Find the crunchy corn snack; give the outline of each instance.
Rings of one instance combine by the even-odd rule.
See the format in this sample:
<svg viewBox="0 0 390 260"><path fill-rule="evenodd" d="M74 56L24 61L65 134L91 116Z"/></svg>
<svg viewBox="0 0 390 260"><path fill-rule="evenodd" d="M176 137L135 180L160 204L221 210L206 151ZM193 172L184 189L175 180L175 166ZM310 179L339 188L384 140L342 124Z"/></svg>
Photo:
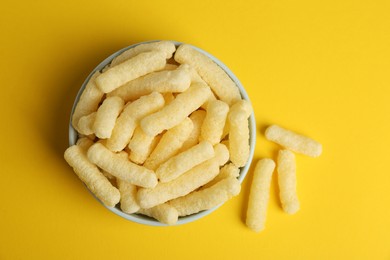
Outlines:
<svg viewBox="0 0 390 260"><path fill-rule="evenodd" d="M275 168L275 164L273 160L269 159L263 159L258 162L254 171L254 174L250 190L246 220L246 225L254 231L259 232L265 228L266 213L269 197L272 174Z"/></svg>
<svg viewBox="0 0 390 260"><path fill-rule="evenodd" d="M232 162L238 167L243 167L247 163L249 156L250 151L249 140L249 125L248 118L250 114L248 111L247 105L250 106L248 101L242 100L231 107L229 114L229 149Z"/></svg>
<svg viewBox="0 0 390 260"><path fill-rule="evenodd" d="M163 41L141 44L125 51L115 58L89 80L72 117L72 123L78 132L77 148L83 153L82 163L76 164L69 158L69 163L75 170L77 175L84 176L82 171L93 172L98 176L85 181L88 187L107 205L120 207L121 211L127 214L143 214L169 225L175 224L180 216L191 214L217 206L240 192L239 169L247 163L249 155L249 137L248 118L252 112L249 102L242 100L239 88L221 67L206 55L192 47L183 43L178 49L173 42ZM103 190L94 188L95 181L104 186Z"/></svg>
<svg viewBox="0 0 390 260"><path fill-rule="evenodd" d="M118 154L113 153L100 143L96 143L89 148L87 155L90 161L94 163L101 168L106 171L118 178L126 181L138 186L142 187L151 188L157 186L157 179L153 171L146 168L138 165L131 162L127 159Z"/></svg>
<svg viewBox="0 0 390 260"><path fill-rule="evenodd" d="M313 157L318 157L322 152L322 145L316 141L312 139L302 135L300 135L276 125L270 125L266 130L265 135L267 139L274 142L279 144L284 147L298 153Z"/></svg>
<svg viewBox="0 0 390 260"><path fill-rule="evenodd" d="M160 182L156 187L147 189L148 188L140 188L137 193L137 197L139 205L143 208L150 208L168 201L185 195L191 192L212 180L219 172L219 166L218 161L214 158L211 159L200 164L185 173L177 178L169 182L163 183Z"/></svg>
<svg viewBox="0 0 390 260"><path fill-rule="evenodd" d="M142 119L140 124L142 128L146 134L154 136L160 133L165 130L172 128L180 123L194 111L197 109L206 101L210 94L210 90L207 86L199 84L193 85L192 83L191 87L184 92L180 93L175 99L161 110Z"/></svg>
<svg viewBox="0 0 390 260"><path fill-rule="evenodd" d="M204 141L177 155L172 157L162 164L156 169L156 174L161 182L168 182L173 180L194 167L211 158L215 155L213 147L210 142Z"/></svg>
<svg viewBox="0 0 390 260"><path fill-rule="evenodd" d="M175 208L178 212L179 216L185 216L197 213L203 210L207 210L217 206L225 202L232 197L238 195L241 189L240 181L233 177L229 177L222 180L210 187L199 191L195 191L184 196L170 201L169 204Z"/></svg>
<svg viewBox="0 0 390 260"><path fill-rule="evenodd" d="M105 99L102 104L97 111L93 125L93 134L94 132L98 138L104 139L109 138L115 125L116 120L118 116L122 110L124 106L124 102L121 98L117 97L110 97Z"/></svg>
<svg viewBox="0 0 390 260"><path fill-rule="evenodd" d="M153 51L149 52L144 52L137 55L115 66L110 68L104 72L96 78L96 83L100 90L104 92L104 93L108 93L112 91L126 83L132 80L145 75L151 72L163 69L166 63L166 56L163 52L159 51Z"/></svg>
<svg viewBox="0 0 390 260"><path fill-rule="evenodd" d="M287 150L280 150L278 155L278 159L277 163L278 163L277 169L278 175L278 181L280 192L280 198L282 206L284 211L289 214L293 214L297 212L300 208L300 204L298 199L296 187L296 174L295 155L291 151Z"/></svg>
<svg viewBox="0 0 390 260"><path fill-rule="evenodd" d="M108 92L108 96L116 96L120 97L126 101L130 101L138 99L142 96L147 95L153 92L167 93L172 92L176 93L184 91L189 88L191 81L189 70L187 65L180 65L177 69L173 70L165 70L157 72L154 72L138 78L129 82L109 93Z"/></svg>
<svg viewBox="0 0 390 260"><path fill-rule="evenodd" d="M229 111L229 107L225 102L218 100L208 102L207 113L202 126L200 140L206 140L214 145L220 142L228 113Z"/></svg>
<svg viewBox="0 0 390 260"><path fill-rule="evenodd" d="M96 166L89 161L86 155L86 151L77 145L73 145L65 151L64 157L68 164L72 167L74 171L77 175L87 186L90 191L95 194L98 199L107 206L112 207L118 203L120 199L120 195L119 190L115 188L99 170Z"/></svg>
<svg viewBox="0 0 390 260"><path fill-rule="evenodd" d="M159 42L154 42L142 44L135 46L135 47L125 51L118 56L113 59L110 65L110 67L116 66L117 65L129 59L134 57L142 52L159 51L163 52L165 54L165 58L167 59L171 58L173 53L176 49L175 45L172 42L168 41L157 41Z"/></svg>

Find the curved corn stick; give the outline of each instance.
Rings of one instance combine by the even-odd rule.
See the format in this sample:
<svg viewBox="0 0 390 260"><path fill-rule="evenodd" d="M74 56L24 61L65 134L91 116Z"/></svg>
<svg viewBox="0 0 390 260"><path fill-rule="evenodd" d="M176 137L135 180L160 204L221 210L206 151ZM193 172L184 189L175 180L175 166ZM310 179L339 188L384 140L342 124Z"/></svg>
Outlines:
<svg viewBox="0 0 390 260"><path fill-rule="evenodd" d="M300 135L289 130L287 130L279 126L275 125L271 125L265 130L265 135L267 139L276 143L292 151L306 155L312 157L317 157L321 155L322 151L322 145L316 141L312 139L302 135Z"/></svg>
<svg viewBox="0 0 390 260"><path fill-rule="evenodd" d="M232 197L238 195L241 189L240 183L237 179L233 177L229 177L220 181L209 188L203 189L199 191L195 191L189 194L179 198L169 201L169 204L175 208L178 212L179 216L185 216L197 213L203 210L207 210L219 205L225 202Z"/></svg>
<svg viewBox="0 0 390 260"><path fill-rule="evenodd" d="M150 52L144 52L137 55L115 66L110 68L104 72L96 78L96 83L100 90L105 93L109 93L117 88L130 81L140 77L157 70L163 69L166 63L165 53L158 51L152 51Z"/></svg>
<svg viewBox="0 0 390 260"><path fill-rule="evenodd" d="M261 159L257 164L255 169L251 186L250 191L246 220L246 224L248 227L256 232L263 230L265 226L266 214L269 197L272 174L275 168L275 164L273 160L269 159Z"/></svg>
<svg viewBox="0 0 390 260"><path fill-rule="evenodd" d="M174 70L165 70L151 73L139 78L135 79L116 89L108 94L108 96L118 96L127 101L135 100L142 96L149 94L155 91L160 93L175 92L182 92L189 88L191 82L190 75L188 69L188 65L182 65Z"/></svg>
<svg viewBox="0 0 390 260"><path fill-rule="evenodd" d="M189 118L190 118L193 123L193 129L190 135L187 139L183 144L179 151L179 153L184 151L194 146L194 145L198 144L200 135L201 127L206 116L206 112L203 110L197 110L192 113Z"/></svg>
<svg viewBox="0 0 390 260"><path fill-rule="evenodd" d="M177 210L173 207L166 203L164 203L148 209L139 209L138 213L149 216L154 218L160 222L165 224L172 225L176 223L178 219L178 214Z"/></svg>
<svg viewBox="0 0 390 260"><path fill-rule="evenodd" d="M176 48L173 42L165 41L158 41L160 42L156 42L141 44L136 46L120 54L120 55L113 59L110 66L112 67L121 63L143 52L158 51L162 51L165 55L165 59L167 59L171 58L173 53L175 52Z"/></svg>
<svg viewBox="0 0 390 260"><path fill-rule="evenodd" d="M95 81L96 77L100 75L100 71L96 71L91 77L82 93L73 113L72 118L72 124L75 129L79 132L78 124L81 117L91 114L93 112L97 111L100 102L103 98L104 94L96 85Z"/></svg>
<svg viewBox="0 0 390 260"><path fill-rule="evenodd" d="M239 176L239 172L240 172L239 168L234 165L235 164L229 163L231 164L228 164L223 167L222 168L217 176L212 180L208 183L203 186L202 187L201 189L209 188L210 187L222 180L228 178L233 177L231 178L236 178Z"/></svg>
<svg viewBox="0 0 390 260"><path fill-rule="evenodd" d="M90 161L94 163L101 168L106 171L118 178L126 181L138 186L149 188L151 188L157 185L157 179L153 171L141 166L135 164L131 162L126 158L124 158L120 155L114 153L109 150L103 145L99 143L96 143L89 148L87 155Z"/></svg>
<svg viewBox="0 0 390 260"><path fill-rule="evenodd" d="M220 142L226 120L229 110L229 106L224 102L219 100L215 100L208 103L207 109L207 113L201 129L201 133L200 140L206 140L210 142L210 143L214 145Z"/></svg>
<svg viewBox="0 0 390 260"><path fill-rule="evenodd" d="M300 208L300 204L297 196L296 185L296 174L295 155L291 151L287 150L280 150L278 156L278 164L277 168L278 174L278 181L280 192L280 198L283 210L289 214L293 214L297 212Z"/></svg>
<svg viewBox="0 0 390 260"><path fill-rule="evenodd" d="M77 145L73 145L65 151L64 157L67 162L74 170L76 174L86 185L89 189L100 201L107 206L112 207L118 203L120 199L120 194L117 188L113 187L104 175L100 172L98 168L88 160L86 153L82 148Z"/></svg>
<svg viewBox="0 0 390 260"><path fill-rule="evenodd" d="M168 130L162 137L156 147L150 155L146 160L144 164L145 167L152 170L156 170L161 164L165 162L170 158L177 154L179 150L184 142L188 138L192 131L193 125L192 121L187 117L183 122L176 126Z"/></svg>
<svg viewBox="0 0 390 260"><path fill-rule="evenodd" d="M156 137L147 135L144 133L140 127L137 127L134 132L133 136L128 145L128 147L131 151L129 156L130 160L138 164L143 164L144 162L148 157L152 150L152 146L154 141Z"/></svg>
<svg viewBox="0 0 390 260"><path fill-rule="evenodd" d="M96 135L98 137L102 139L109 138L115 125L116 120L118 116L122 110L124 106L124 102L121 98L117 97L110 97L105 99L103 103L97 111L93 125L93 131Z"/></svg>
<svg viewBox="0 0 390 260"><path fill-rule="evenodd" d="M172 157L165 162L160 165L156 170L156 174L161 182L168 182L173 180L178 177L192 168L213 157L215 154L213 147L209 142L204 141L177 155ZM220 163L221 158L219 156L217 159L218 163Z"/></svg>
<svg viewBox="0 0 390 260"><path fill-rule="evenodd" d="M163 203L170 200L183 196L191 192L212 180L219 172L219 168L218 161L214 158L213 158L198 165L172 181L165 183L160 183L155 187L151 189L146 189L142 188L138 190L137 195L137 199L139 204L141 208L150 208Z"/></svg>
<svg viewBox="0 0 390 260"><path fill-rule="evenodd" d="M122 211L128 214L131 214L137 212L140 208L136 200L137 188L136 186L130 183L120 179L117 179L117 181L120 193L121 194L120 205Z"/></svg>
<svg viewBox="0 0 390 260"><path fill-rule="evenodd" d="M139 120L148 115L155 112L164 106L164 99L160 93L154 92L148 96L144 96L126 106L121 114L116 121L116 123L111 136L107 141L106 147L112 151L119 151L123 150L130 141L135 129L139 122Z"/></svg>
<svg viewBox="0 0 390 260"><path fill-rule="evenodd" d="M207 56L199 52L189 45L185 44L181 44L178 48L175 53L174 57L177 62L182 64L184 63L188 64L194 68L205 82L208 84L213 91L219 98L221 100L225 102L229 105L231 105L235 102L241 99L241 96L238 88L231 78L227 75L225 71L215 63Z"/></svg>
<svg viewBox="0 0 390 260"><path fill-rule="evenodd" d="M86 135L89 135L94 134L93 127L93 125L95 121L97 112L94 112L90 114L82 117L80 118L78 123L79 133Z"/></svg>
<svg viewBox="0 0 390 260"><path fill-rule="evenodd" d="M233 163L238 167L243 167L247 163L249 156L250 152L249 139L249 125L248 118L250 114L246 104L250 105L248 101L243 101L238 102L232 106L228 116L229 120L229 144L230 158Z"/></svg>
<svg viewBox="0 0 390 260"><path fill-rule="evenodd" d="M159 111L155 113L148 116L141 120L141 126L145 133L153 136L158 134L165 130L169 129L179 124L202 104L206 101L209 96L211 91L207 86L200 84L193 85L184 92L180 94L169 104Z"/></svg>

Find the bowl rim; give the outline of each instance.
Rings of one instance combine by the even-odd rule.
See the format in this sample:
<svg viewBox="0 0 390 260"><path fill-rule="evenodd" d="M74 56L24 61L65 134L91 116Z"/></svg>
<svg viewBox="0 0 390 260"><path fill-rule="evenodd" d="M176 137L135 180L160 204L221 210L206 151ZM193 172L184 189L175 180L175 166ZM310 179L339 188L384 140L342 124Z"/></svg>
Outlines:
<svg viewBox="0 0 390 260"><path fill-rule="evenodd" d="M102 61L99 65L95 67L85 80L79 90L74 101L70 115L69 126L69 146L75 145L78 139L78 134L72 125L72 117L76 106L84 89L92 76L96 71L100 71L108 65L110 64L113 59L124 52L141 44L156 42L161 40L153 40L151 41L145 41L130 45L117 51ZM168 225L160 222L150 217L136 213L130 214L125 213L118 208L118 206L114 207L109 207L105 205L89 190L85 184L84 185L87 189L99 203L115 214L133 222L151 226L170 226ZM240 168L240 173L238 180L242 183L248 172L253 159L256 141L256 123L254 113L253 111L249 118L249 127L250 139L249 137L250 151L248 161L245 166ZM193 48L205 55L214 61L218 66L222 68L238 87L242 98L248 101L252 105L248 95L242 84L232 71L223 63L218 59L209 53L198 47L188 44ZM210 209L199 212L188 216L180 217L174 225L169 225L171 226L180 225L195 221L211 213L224 204L223 203ZM174 43L176 47L185 43L171 40L169 41Z"/></svg>

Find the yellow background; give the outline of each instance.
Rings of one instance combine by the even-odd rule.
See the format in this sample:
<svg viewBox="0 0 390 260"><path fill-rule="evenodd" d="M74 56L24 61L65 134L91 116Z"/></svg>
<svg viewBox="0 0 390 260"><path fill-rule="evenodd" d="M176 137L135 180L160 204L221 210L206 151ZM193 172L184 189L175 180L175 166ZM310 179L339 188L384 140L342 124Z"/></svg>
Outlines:
<svg viewBox="0 0 390 260"><path fill-rule="evenodd" d="M155 1L7 1L2 2L0 19L1 29L0 40L1 110L0 259L390 259L390 49L390 1L345 1ZM283 213L279 204L274 175L265 232L255 234L243 224L253 166L244 182L241 194L210 215L193 223L174 227L150 227L130 222L109 212L92 197L63 160L63 153L68 143L68 120L72 104L79 87L92 69L105 58L119 49L134 43L154 39L168 39L191 43L211 53L230 67L244 85L253 103L258 127L255 161L264 157L274 158L279 147L265 140L264 127L276 123L314 138L323 144L324 152L318 159L297 155L298 193L302 209L294 216Z"/></svg>

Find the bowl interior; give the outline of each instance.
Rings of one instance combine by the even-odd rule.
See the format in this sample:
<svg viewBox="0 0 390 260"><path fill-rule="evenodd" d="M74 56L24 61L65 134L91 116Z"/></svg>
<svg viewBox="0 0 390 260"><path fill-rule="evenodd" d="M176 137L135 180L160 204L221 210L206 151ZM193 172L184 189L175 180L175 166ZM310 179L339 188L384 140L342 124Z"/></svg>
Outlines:
<svg viewBox="0 0 390 260"><path fill-rule="evenodd" d="M142 42L124 48L116 52L108 57L97 66L90 74L84 82L77 95L73 105L69 125L69 144L70 146L75 144L78 138L78 134L71 124L71 119L75 108L80 96L89 80L94 73L101 70L109 64L117 56L127 50L140 44L152 42L153 41ZM101 204L114 213L128 220L142 224L156 226L168 226L165 224L161 223L154 219L140 214L127 214L121 211L119 207L107 207L98 199L94 196ZM240 173L238 180L242 182L248 171L253 157L256 140L256 124L254 114L252 113L249 119L249 127L250 137L249 141L250 145L250 154L248 162L245 166L240 169ZM216 58L203 50L193 46L197 50L210 58L224 70L239 88L242 98L247 100L250 102L249 98L242 84L229 68ZM209 214L222 205L220 205L208 210L207 210L188 216L180 217L175 225L185 224L201 218ZM177 47L178 46L183 43L179 42L173 41Z"/></svg>

